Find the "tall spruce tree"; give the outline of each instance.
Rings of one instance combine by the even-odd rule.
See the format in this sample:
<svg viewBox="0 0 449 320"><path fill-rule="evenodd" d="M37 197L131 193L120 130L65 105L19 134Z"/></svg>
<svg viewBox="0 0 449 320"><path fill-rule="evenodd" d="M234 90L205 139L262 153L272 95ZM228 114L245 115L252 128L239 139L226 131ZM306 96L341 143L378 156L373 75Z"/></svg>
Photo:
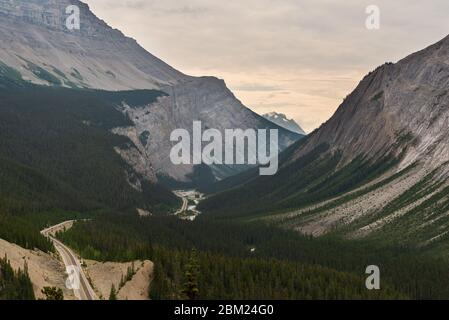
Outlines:
<svg viewBox="0 0 449 320"><path fill-rule="evenodd" d="M199 293L198 282L198 278L200 270L197 255L196 249L192 249L188 262L185 269L185 280L182 292L189 300L194 300L198 297Z"/></svg>

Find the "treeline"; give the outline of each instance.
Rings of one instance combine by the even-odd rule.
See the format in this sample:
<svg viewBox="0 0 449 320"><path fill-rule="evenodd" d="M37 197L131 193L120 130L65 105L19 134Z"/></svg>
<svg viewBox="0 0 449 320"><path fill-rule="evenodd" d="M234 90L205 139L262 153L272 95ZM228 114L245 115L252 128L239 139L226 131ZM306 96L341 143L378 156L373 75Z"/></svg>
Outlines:
<svg viewBox="0 0 449 320"><path fill-rule="evenodd" d="M254 267L259 264L261 275L267 263L279 262L279 269L283 272L294 266L304 268L316 268L318 277L321 269L349 274L358 279L365 276L365 270L368 265L379 265L381 272L382 288L389 287L404 296L414 299L449 299L449 285L440 278L449 271L447 258L435 258L423 249L401 246L392 246L378 242L356 241L349 241L334 237L315 239L301 236L294 232L268 226L255 222L245 224L236 222L211 220L206 217L192 222L186 222L170 217L154 217L142 219L125 215L121 216L99 216L88 222L77 223L70 231L60 235L61 239L87 258L108 261L128 261L136 259L149 259L155 262L161 276L164 292L178 295L181 271L192 247L197 249L200 262L209 272L219 272L227 269L225 261L240 261L246 265L239 265L233 272L237 278L233 280L248 284L250 280L239 278L238 268ZM206 279L202 292L213 292L215 286L220 286L212 278L204 278L210 280L210 288L203 289L208 286ZM217 267L207 265L208 258ZM258 273L251 269L255 276Z"/></svg>
<svg viewBox="0 0 449 320"><path fill-rule="evenodd" d="M56 210L40 212L39 214L29 214L17 215L7 214L1 211L0 212L0 238L13 243L17 244L22 247L30 250L39 249L45 252L54 252L54 248L51 241L47 238L41 235L40 231L46 228L57 224L63 221L75 219L83 219L92 218L97 213L82 213Z"/></svg>
<svg viewBox="0 0 449 320"><path fill-rule="evenodd" d="M4 215L0 214L0 238L13 243L17 244L22 247L28 249L32 250L37 248L45 252L49 252L54 251L52 243L46 238L40 234L40 230L36 225L24 218L10 215Z"/></svg>
<svg viewBox="0 0 449 320"><path fill-rule="evenodd" d="M4 258L0 258L0 300L35 300L35 294L34 296L33 286L30 279L28 275L27 264L24 265L24 270L19 269L17 272L11 266L6 256Z"/></svg>

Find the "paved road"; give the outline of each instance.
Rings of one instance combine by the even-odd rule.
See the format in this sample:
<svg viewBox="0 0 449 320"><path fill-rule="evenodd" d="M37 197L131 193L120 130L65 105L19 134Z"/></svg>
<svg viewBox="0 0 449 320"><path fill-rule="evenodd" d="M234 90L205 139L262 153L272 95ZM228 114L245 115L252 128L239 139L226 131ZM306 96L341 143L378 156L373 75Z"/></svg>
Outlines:
<svg viewBox="0 0 449 320"><path fill-rule="evenodd" d="M175 211L175 215L178 215L186 211L187 211L188 207L188 201L187 197L183 196L181 193L177 192L175 192L176 195L181 198L183 203L182 204L181 208L176 212Z"/></svg>
<svg viewBox="0 0 449 320"><path fill-rule="evenodd" d="M61 230L68 225L72 225L74 221L67 221L60 224L51 227L41 231L42 234L50 239L53 243L56 249L60 255L66 268L79 270L79 275L75 278L79 278L79 288L73 288L74 293L76 297L80 300L96 300L98 299L86 276L76 255L66 246L61 242L54 238L54 232Z"/></svg>
<svg viewBox="0 0 449 320"><path fill-rule="evenodd" d="M54 237L56 232L59 231L66 230L72 227L72 226L75 221L76 220L68 220L70 221L65 221L56 225L50 227L41 231L41 234L47 237L52 236Z"/></svg>

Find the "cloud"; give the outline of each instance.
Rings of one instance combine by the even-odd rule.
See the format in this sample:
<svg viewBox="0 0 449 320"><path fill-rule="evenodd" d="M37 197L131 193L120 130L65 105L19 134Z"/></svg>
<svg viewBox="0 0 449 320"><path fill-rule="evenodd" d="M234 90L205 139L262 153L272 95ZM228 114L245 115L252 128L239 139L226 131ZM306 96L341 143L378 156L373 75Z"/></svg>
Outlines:
<svg viewBox="0 0 449 320"><path fill-rule="evenodd" d="M183 15L191 15L196 16L200 15L205 14L209 11L206 7L198 7L192 6L188 5L190 6L184 6L166 9L164 12L168 14Z"/></svg>
<svg viewBox="0 0 449 320"><path fill-rule="evenodd" d="M231 89L235 91L252 91L265 92L280 91L284 90L284 89L278 86L273 85L269 85L259 84L254 83L252 84L247 84L236 86L232 86Z"/></svg>

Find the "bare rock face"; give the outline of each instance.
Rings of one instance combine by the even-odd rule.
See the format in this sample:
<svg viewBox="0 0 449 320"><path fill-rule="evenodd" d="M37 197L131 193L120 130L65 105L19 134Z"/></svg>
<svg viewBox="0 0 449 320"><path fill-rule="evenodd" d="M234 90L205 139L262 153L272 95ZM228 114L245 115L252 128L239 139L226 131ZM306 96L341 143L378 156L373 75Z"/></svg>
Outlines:
<svg viewBox="0 0 449 320"><path fill-rule="evenodd" d="M72 87L88 87L108 90L145 89L158 88L189 78L141 48L134 39L125 37L121 32L110 27L92 13L87 5L79 1L60 0L0 0L0 58L1 62L19 71L24 78L38 84L57 85ZM66 12L66 8L72 4L77 5L80 9L80 30L69 30L66 26L66 19L70 16Z"/></svg>

